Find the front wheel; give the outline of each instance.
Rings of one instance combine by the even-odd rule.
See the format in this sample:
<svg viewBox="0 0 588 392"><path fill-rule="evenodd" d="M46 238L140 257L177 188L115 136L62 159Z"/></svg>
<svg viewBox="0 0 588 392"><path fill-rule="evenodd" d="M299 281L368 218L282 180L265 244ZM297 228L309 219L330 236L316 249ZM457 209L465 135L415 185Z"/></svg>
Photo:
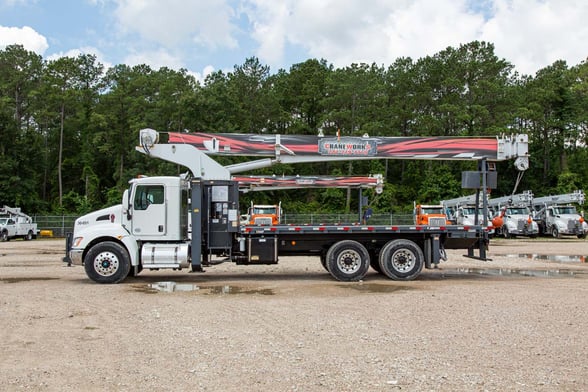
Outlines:
<svg viewBox="0 0 588 392"><path fill-rule="evenodd" d="M370 264L370 259L368 251L362 244L352 240L345 240L336 243L329 248L326 255L326 266L331 275L336 279L340 281L357 281L362 280L368 271Z"/></svg>
<svg viewBox="0 0 588 392"><path fill-rule="evenodd" d="M400 239L389 242L381 249L379 261L382 272L389 278L395 280L412 280L416 278L422 270L424 261L424 256L420 247L412 241Z"/></svg>
<svg viewBox="0 0 588 392"><path fill-rule="evenodd" d="M505 225L502 230L502 233L504 238L508 239L512 237L507 227Z"/></svg>
<svg viewBox="0 0 588 392"><path fill-rule="evenodd" d="M130 269L130 262L128 254L125 248L116 242L107 241L95 245L89 250L84 259L84 264L86 273L89 278L98 283L118 283L128 276Z"/></svg>
<svg viewBox="0 0 588 392"><path fill-rule="evenodd" d="M561 238L561 236L558 229L555 226L552 230L552 234L553 238Z"/></svg>
<svg viewBox="0 0 588 392"><path fill-rule="evenodd" d="M28 241L32 240L34 236L32 230L29 230L27 234L24 239Z"/></svg>
<svg viewBox="0 0 588 392"><path fill-rule="evenodd" d="M0 241L3 242L8 241L8 235L7 231L2 231L4 232L0 233Z"/></svg>

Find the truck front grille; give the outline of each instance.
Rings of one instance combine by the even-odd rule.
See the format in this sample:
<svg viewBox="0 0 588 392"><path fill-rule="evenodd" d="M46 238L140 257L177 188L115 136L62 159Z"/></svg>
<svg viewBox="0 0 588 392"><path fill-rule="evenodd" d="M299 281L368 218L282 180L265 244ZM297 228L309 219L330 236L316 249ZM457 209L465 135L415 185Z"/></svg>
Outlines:
<svg viewBox="0 0 588 392"><path fill-rule="evenodd" d="M429 225L432 226L443 226L446 224L446 220L443 218L429 218Z"/></svg>

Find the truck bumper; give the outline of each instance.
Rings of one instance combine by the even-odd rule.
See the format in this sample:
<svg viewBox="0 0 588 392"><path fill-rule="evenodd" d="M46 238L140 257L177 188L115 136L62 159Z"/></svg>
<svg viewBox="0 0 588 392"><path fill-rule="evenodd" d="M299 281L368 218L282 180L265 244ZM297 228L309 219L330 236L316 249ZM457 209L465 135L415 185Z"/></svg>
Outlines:
<svg viewBox="0 0 588 392"><path fill-rule="evenodd" d="M70 264L77 265L82 265L82 259L83 249L71 249L64 259L65 262L67 257L69 265Z"/></svg>
<svg viewBox="0 0 588 392"><path fill-rule="evenodd" d="M519 235L528 236L532 235L536 236L538 235L538 231L534 230L513 230L509 232L514 235Z"/></svg>

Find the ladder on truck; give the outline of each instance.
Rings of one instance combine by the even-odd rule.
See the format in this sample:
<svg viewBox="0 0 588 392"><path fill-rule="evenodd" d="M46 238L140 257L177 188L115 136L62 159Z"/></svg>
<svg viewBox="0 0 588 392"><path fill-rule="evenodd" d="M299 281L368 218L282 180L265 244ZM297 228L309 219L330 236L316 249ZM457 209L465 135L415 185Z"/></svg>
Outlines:
<svg viewBox="0 0 588 392"><path fill-rule="evenodd" d="M20 207L16 207L14 208L6 206L2 207L0 207L0 216L6 216L12 218L21 218L20 221L27 223L32 222L32 218L28 215L22 212Z"/></svg>
<svg viewBox="0 0 588 392"><path fill-rule="evenodd" d="M553 205L566 204L574 203L582 205L585 200L585 193L581 190L577 190L573 192L565 194L546 196L533 199L532 204L535 210L539 210L538 209Z"/></svg>
<svg viewBox="0 0 588 392"><path fill-rule="evenodd" d="M451 199L446 200L442 200L440 204L442 205L447 216L448 220L454 221L456 212L459 207L468 206L472 206L476 208L477 213L479 209L483 209L483 201L484 193L480 191L474 194ZM488 216L487 212L484 216Z"/></svg>
<svg viewBox="0 0 588 392"><path fill-rule="evenodd" d="M504 207L513 205L531 207L533 202L533 194L531 190L527 190L521 193L497 198L492 198L488 200L488 205L493 209L495 213L499 210Z"/></svg>
<svg viewBox="0 0 588 392"><path fill-rule="evenodd" d="M318 175L314 176L296 175L283 176L268 175L233 176L233 180L238 181L240 191L245 193L251 191L280 190L307 188L340 188L363 189L374 188L379 195L383 190L383 177L380 173L368 176L338 176Z"/></svg>

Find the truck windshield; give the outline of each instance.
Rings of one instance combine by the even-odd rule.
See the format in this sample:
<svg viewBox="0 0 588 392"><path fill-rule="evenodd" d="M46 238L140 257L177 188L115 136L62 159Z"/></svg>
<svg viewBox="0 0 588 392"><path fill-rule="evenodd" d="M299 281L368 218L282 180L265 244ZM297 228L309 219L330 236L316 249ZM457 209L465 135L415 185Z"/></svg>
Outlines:
<svg viewBox="0 0 588 392"><path fill-rule="evenodd" d="M444 215L443 208L441 207L423 207L422 209L422 213L427 215L434 214Z"/></svg>
<svg viewBox="0 0 588 392"><path fill-rule="evenodd" d="M257 215L264 214L268 214L268 215L272 214L276 214L276 208L274 207L255 207L253 211L253 214Z"/></svg>
<svg viewBox="0 0 588 392"><path fill-rule="evenodd" d="M518 208L508 208L506 213L509 215L528 215L529 213L528 209L525 207L522 207Z"/></svg>
<svg viewBox="0 0 588 392"><path fill-rule="evenodd" d="M576 210L575 207L571 206L565 206L563 207L558 207L554 208L554 213L557 214L576 214Z"/></svg>

